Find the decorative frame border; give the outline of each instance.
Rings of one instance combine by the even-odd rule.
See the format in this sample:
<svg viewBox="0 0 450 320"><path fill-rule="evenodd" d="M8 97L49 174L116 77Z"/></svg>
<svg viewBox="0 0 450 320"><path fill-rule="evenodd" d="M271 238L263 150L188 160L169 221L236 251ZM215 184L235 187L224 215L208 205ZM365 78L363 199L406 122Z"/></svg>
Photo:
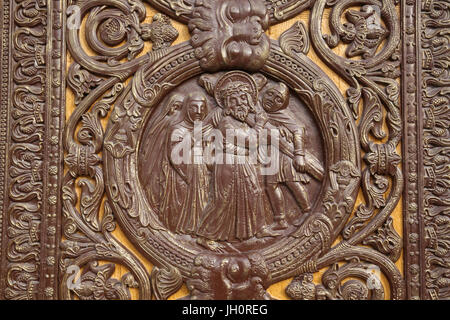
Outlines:
<svg viewBox="0 0 450 320"><path fill-rule="evenodd" d="M186 245L186 249L180 249L172 236L158 232L157 223L149 222L150 231L142 237L139 223L126 222L128 208L122 203L121 198L126 196L118 185L119 181L133 181L137 173L135 172L137 147L134 143L126 144L119 140L116 135L121 129L131 131L132 141L140 141L137 137L141 135L143 128L131 129L127 127L133 120L134 114L128 115L124 106L117 104L112 114L105 135L103 157L106 179L109 184L106 188L113 207L123 231L135 246L143 251L153 258L155 263L159 262L165 265L180 259L178 270L186 277L192 268L195 256L201 253L195 247ZM333 241L340 233L339 226L350 218L351 210L344 212L342 218L332 220L331 215L334 210L329 210L319 201L314 213L306 218L304 224L305 228L300 229L296 234L278 244L269 246L259 251L266 261L273 282L281 281L288 274L294 275L298 269L307 264L318 255L330 249ZM352 114L345 109L346 101L337 96L338 89L331 84L322 71L308 65L308 58L292 59L273 41L268 61L260 71L265 75L288 84L297 92L301 93L305 96L305 100L310 99L310 111L317 117L318 125L323 128L332 114L342 119L350 119ZM142 77L149 82L145 90L152 90L157 93L146 99L146 107L138 106L144 124L150 116L153 110L172 87L176 87L189 79L197 77L203 73L191 47L186 45L178 48L159 61L157 65L148 69ZM356 171L361 160L355 145L359 144L356 125L346 132L340 123L336 126L343 137L339 137L339 141L334 141L337 150L348 148L353 150L343 155L338 152L330 152L326 161L333 164L328 169L327 176L332 172L340 176L339 166L344 166ZM348 177L348 185L340 186L339 193L333 189L331 179L323 184L324 191L319 197L325 203L331 197L343 208L348 198L356 199L360 175ZM144 192L138 184L131 182L130 187L133 201L139 209L134 211L145 210L145 204L141 205L140 195ZM320 103L315 105L317 98L334 107L333 112L323 110ZM332 133L322 129L323 139L331 145ZM313 223L321 223L326 231L311 231ZM124 100L130 99L132 92ZM166 72L169 65L171 73ZM348 145L340 141L349 141ZM283 254L277 253L284 250Z"/></svg>
<svg viewBox="0 0 450 320"><path fill-rule="evenodd" d="M54 299L58 298L57 263L60 226L61 199L57 196L61 187L62 160L63 153L61 145L63 127L65 119L65 46L64 30L66 1L57 0L40 0L24 2L18 0L4 1L1 9L2 27L1 77L2 81L0 123L1 154L0 193L2 204L1 236L0 299Z"/></svg>
<svg viewBox="0 0 450 320"><path fill-rule="evenodd" d="M407 0L402 2L403 65L402 86L404 130L403 145L404 171L406 177L404 195L404 249L405 275L408 299L427 299L435 300L448 298L448 290L450 283L448 276L449 269L450 253L445 243L449 236L449 200L450 172L448 152L449 140L447 131L450 124L448 105L449 99L447 87L450 83L448 70L449 40L446 31L449 27L443 22L449 16L448 1L430 0L421 1Z"/></svg>
<svg viewBox="0 0 450 320"><path fill-rule="evenodd" d="M427 0L418 3L416 24L420 33L417 40L418 54L416 58L418 69L417 89L421 88L421 95L418 95L419 121L418 136L420 140L419 149L423 158L419 160L419 169L421 173L419 177L419 194L424 196L418 200L422 206L418 212L422 217L420 233L421 238L422 282L422 299L438 299L449 298L450 276L450 251L447 244L449 238L450 216L450 162L449 153L450 139L448 131L450 125L449 94L450 78L448 63L450 54L448 28L448 19L450 15L448 1Z"/></svg>
<svg viewBox="0 0 450 320"><path fill-rule="evenodd" d="M62 131L65 119L65 35L64 31L66 0L36 0L25 2L17 0L4 0L0 9L1 37L0 68L1 89L0 98L0 238L1 242L0 285L0 299L58 299L58 269L61 208L62 155ZM404 246L403 258L407 293L407 299L442 299L448 297L450 282L448 277L450 253L445 244L450 235L449 202L449 164L448 149L450 144L448 135L449 111L445 107L449 101L447 88L450 84L448 71L449 41L444 21L450 14L447 0L401 0L401 7L403 62L402 74L403 146L403 169L406 178L403 199L404 228L403 232ZM25 72L31 74L35 82L29 84L38 91L28 92L28 98L17 104L13 96L21 88L20 77ZM17 46L21 33L25 29L42 32L31 35L31 46ZM31 130L27 140L17 135L17 131ZM34 7L33 14L25 11ZM26 118L32 122L21 121Z"/></svg>
<svg viewBox="0 0 450 320"><path fill-rule="evenodd" d="M418 8L417 1L406 0L402 2L402 35L403 41L402 45L403 51L402 64L403 62L402 86L403 126L404 126L403 143L403 168L405 175L405 186L403 198L404 211L403 209L404 231L403 230L404 245L405 277L407 292L407 299L420 299L421 296L422 270L420 270L421 263L420 259L421 241L419 237L421 225L420 207L420 183L418 175L421 158L420 157L421 151L416 147L420 145L421 132L419 134L421 120L420 107L420 95L418 94L418 86L420 74L419 47L415 45L420 35L420 28L417 28L418 24L417 16Z"/></svg>

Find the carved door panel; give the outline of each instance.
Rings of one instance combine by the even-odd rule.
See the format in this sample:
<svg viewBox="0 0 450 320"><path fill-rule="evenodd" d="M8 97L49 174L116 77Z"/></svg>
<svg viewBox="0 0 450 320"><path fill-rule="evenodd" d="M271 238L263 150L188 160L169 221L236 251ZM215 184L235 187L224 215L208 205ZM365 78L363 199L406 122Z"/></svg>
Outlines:
<svg viewBox="0 0 450 320"><path fill-rule="evenodd" d="M0 183L1 299L258 299L341 299L449 299L449 166L448 27L449 7L447 1L373 0L72 0L5 0L0 8L1 18Z"/></svg>

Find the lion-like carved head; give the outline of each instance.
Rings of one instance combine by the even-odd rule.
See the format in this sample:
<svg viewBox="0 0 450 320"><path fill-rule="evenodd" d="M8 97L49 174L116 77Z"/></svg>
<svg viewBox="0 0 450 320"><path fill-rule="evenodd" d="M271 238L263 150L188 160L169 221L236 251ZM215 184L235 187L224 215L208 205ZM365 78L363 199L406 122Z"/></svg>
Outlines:
<svg viewBox="0 0 450 320"><path fill-rule="evenodd" d="M191 41L194 48L196 57L200 60L201 66L205 71L214 72L223 69L232 69L237 68L249 71L256 71L262 67L269 55L270 41L265 32L268 28L269 15L263 0L231 0L225 1L197 0L189 24L189 28L192 35Z"/></svg>

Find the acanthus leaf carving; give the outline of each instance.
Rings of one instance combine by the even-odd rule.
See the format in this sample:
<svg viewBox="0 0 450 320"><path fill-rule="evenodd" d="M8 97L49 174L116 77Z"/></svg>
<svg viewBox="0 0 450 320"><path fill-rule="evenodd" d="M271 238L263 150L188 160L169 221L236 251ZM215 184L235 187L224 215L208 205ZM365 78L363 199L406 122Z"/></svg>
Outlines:
<svg viewBox="0 0 450 320"><path fill-rule="evenodd" d="M382 227L377 230L376 233L371 235L364 240L362 244L370 245L376 248L376 249L384 254L388 255L391 260L395 262L400 258L402 248L402 244L401 239L399 235L396 231L393 226L393 219L389 218Z"/></svg>
<svg viewBox="0 0 450 320"><path fill-rule="evenodd" d="M100 266L92 261L81 276L79 286L73 290L80 300L130 300L131 298L130 288L137 288L138 284L130 273L124 274L120 280L114 279L112 276L115 269L115 264L107 264Z"/></svg>
<svg viewBox="0 0 450 320"><path fill-rule="evenodd" d="M291 28L287 30L281 35L279 40L280 46L285 53L293 57L298 53L302 53L306 55L309 52L310 46L309 36L306 30L305 26L301 21L297 21Z"/></svg>
<svg viewBox="0 0 450 320"><path fill-rule="evenodd" d="M171 295L175 293L180 289L183 284L183 280L179 270L173 267L167 267L159 268L155 265L152 270L151 276L151 280L153 292L157 300L167 300Z"/></svg>

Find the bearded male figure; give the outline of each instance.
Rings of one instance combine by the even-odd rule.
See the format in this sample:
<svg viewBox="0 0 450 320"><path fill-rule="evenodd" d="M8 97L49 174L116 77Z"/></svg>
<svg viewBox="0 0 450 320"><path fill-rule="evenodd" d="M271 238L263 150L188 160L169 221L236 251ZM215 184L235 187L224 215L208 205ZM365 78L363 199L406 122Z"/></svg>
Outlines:
<svg viewBox="0 0 450 320"><path fill-rule="evenodd" d="M243 73L232 72L228 75L225 75L216 88L216 100L223 109L222 117L216 127L222 133L223 139L221 147L225 157L225 163L216 163L213 170L214 188L212 198L205 210L202 220L197 232L198 237L198 243L212 250L220 251L222 247L217 241L242 241L252 238L267 225L266 214L263 203L264 190L261 185L258 174L259 167L249 156L249 144L257 141L256 135L263 127L267 119L263 114L256 114L256 124L254 129L245 122L250 112L255 112L255 106L257 94L256 86L250 76ZM234 135L236 139L230 139L230 133Z"/></svg>

